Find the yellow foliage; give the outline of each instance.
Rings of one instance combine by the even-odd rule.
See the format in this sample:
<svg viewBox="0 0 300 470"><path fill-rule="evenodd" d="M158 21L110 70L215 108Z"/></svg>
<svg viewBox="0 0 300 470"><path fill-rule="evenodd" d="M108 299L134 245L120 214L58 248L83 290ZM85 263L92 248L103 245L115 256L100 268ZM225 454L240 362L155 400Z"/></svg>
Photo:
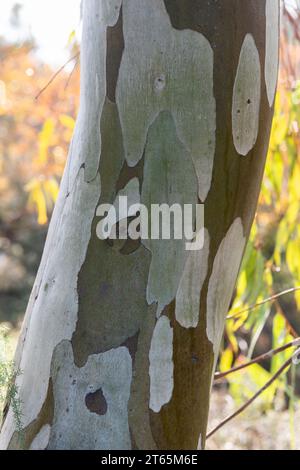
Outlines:
<svg viewBox="0 0 300 470"><path fill-rule="evenodd" d="M59 119L61 123L62 124L66 127L72 131L74 130L75 124L75 120L70 116L63 114L59 116Z"/></svg>
<svg viewBox="0 0 300 470"><path fill-rule="evenodd" d="M59 186L56 180L52 178L52 179L45 181L43 185L45 193L51 197L53 203L55 203L57 199L59 191Z"/></svg>
<svg viewBox="0 0 300 470"><path fill-rule="evenodd" d="M233 361L233 351L229 348L227 348L223 353L220 359L220 363L219 368L221 372L225 372L231 368Z"/></svg>
<svg viewBox="0 0 300 470"><path fill-rule="evenodd" d="M79 99L79 67L75 69L71 77L63 70L36 100L35 98L53 74L53 70L39 62L31 53L29 45L18 47L0 44L0 55L5 58L1 63L0 100L1 131L0 148L0 209L3 216L13 220L16 214L22 215L25 211L34 211L37 215L38 222L42 224L46 223L57 197L59 184L63 171L70 142L72 136ZM26 206L24 204L24 189L29 194Z"/></svg>
<svg viewBox="0 0 300 470"><path fill-rule="evenodd" d="M44 164L47 162L48 156L48 150L51 145L53 141L54 131L55 127L53 118L48 118L45 122L43 126L42 130L39 134L39 152L38 159L39 163Z"/></svg>
<svg viewBox="0 0 300 470"><path fill-rule="evenodd" d="M38 224L42 225L46 224L48 220L47 213L47 209L45 195L43 191L42 184L40 181L34 180L28 184L27 188L29 192L29 197L28 202L29 206L35 207L37 211L38 217Z"/></svg>

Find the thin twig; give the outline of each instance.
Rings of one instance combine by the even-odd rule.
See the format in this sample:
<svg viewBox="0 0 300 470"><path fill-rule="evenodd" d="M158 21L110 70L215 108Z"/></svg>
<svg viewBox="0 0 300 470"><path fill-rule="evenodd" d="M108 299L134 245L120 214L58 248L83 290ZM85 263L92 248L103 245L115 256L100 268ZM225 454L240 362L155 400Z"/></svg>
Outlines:
<svg viewBox="0 0 300 470"><path fill-rule="evenodd" d="M279 293L273 295L257 303L243 309L229 316L227 316L227 319L233 319L242 315L243 314L252 310L269 302L271 302L283 296L300 290L300 286L296 286L298 287L291 288L283 291Z"/></svg>
<svg viewBox="0 0 300 470"><path fill-rule="evenodd" d="M214 381L219 380L227 376L232 373L242 370L254 364L261 362L266 359L268 359L279 353L284 351L292 347L296 347L300 346L300 338L298 338L288 343L275 349L273 349L259 356L258 356L252 360L223 372L217 372L214 377Z"/></svg>
<svg viewBox="0 0 300 470"><path fill-rule="evenodd" d="M79 57L80 53L78 52L77 54L72 57L63 65L56 71L47 83L40 91L36 96L35 99L37 100L41 95L49 86L55 79L63 70L68 64Z"/></svg>
<svg viewBox="0 0 300 470"><path fill-rule="evenodd" d="M64 90L68 90L67 89L69 85L76 68L78 64L78 58L77 58L71 71L68 78L64 88Z"/></svg>
<svg viewBox="0 0 300 470"><path fill-rule="evenodd" d="M207 435L207 439L213 435L226 424L239 415L251 405L266 389L270 387L281 374L290 366L293 361L295 355L297 355L297 352L291 356L280 368L272 377L257 393L235 412L226 418L218 425L211 431Z"/></svg>

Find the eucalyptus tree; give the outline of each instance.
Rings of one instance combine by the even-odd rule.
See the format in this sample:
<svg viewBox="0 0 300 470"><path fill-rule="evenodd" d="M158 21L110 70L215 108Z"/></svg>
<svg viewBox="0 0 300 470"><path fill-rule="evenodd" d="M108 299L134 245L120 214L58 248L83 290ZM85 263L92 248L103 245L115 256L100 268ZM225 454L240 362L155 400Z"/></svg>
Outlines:
<svg viewBox="0 0 300 470"><path fill-rule="evenodd" d="M212 379L218 356L226 316L256 208L267 153L277 78L279 26L279 0L84 0L81 63L81 100L79 114L58 199L51 222L43 256L28 307L16 354L16 366L21 372L16 381L23 412L23 445L30 449L183 449L204 448ZM201 250L187 251L179 240L100 240L97 235L99 204L114 204L121 193L149 208L152 204L205 204L204 244ZM8 409L1 431L1 447L13 449L20 447L12 405Z"/></svg>

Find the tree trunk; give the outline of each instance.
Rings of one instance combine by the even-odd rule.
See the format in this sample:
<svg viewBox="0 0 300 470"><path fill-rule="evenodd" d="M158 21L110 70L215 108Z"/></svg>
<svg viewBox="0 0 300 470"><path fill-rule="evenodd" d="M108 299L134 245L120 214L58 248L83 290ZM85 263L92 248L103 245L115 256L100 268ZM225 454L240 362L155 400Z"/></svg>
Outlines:
<svg viewBox="0 0 300 470"><path fill-rule="evenodd" d="M279 0L113 0L83 0L83 20L81 104L74 136L40 267L29 303L16 355L16 363L21 372L16 380L22 405L24 433L23 446L30 449L183 449L204 448L212 377L217 359L226 316L256 208L269 140L278 67ZM187 252L176 241L100 241L96 234L98 219L96 212L99 203L113 203L121 190L146 204L163 203L205 203L205 242L202 250ZM11 405L1 431L1 448L20 448Z"/></svg>

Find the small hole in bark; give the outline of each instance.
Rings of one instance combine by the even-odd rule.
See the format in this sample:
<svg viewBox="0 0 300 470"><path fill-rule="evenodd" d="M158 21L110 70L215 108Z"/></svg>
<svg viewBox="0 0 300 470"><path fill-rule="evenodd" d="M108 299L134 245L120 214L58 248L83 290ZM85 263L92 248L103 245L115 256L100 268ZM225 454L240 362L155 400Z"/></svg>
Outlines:
<svg viewBox="0 0 300 470"><path fill-rule="evenodd" d="M251 100L249 98L247 101L247 104L251 104Z"/></svg>
<svg viewBox="0 0 300 470"><path fill-rule="evenodd" d="M154 90L159 93L160 92L162 92L166 86L166 76L163 74L162 74L155 78L154 83Z"/></svg>
<svg viewBox="0 0 300 470"><path fill-rule="evenodd" d="M102 389L100 389L96 391L96 392L88 394L85 399L85 403L88 409L91 413L94 413L101 416L105 415L107 412L107 403L102 391Z"/></svg>

